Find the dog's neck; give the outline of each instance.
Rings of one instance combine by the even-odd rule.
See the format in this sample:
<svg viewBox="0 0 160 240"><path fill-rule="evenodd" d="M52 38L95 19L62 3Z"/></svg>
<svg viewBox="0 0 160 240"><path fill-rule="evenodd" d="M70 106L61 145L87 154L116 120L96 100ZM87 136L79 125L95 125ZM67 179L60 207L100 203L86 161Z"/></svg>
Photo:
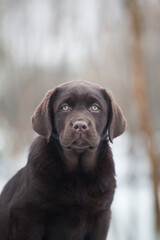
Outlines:
<svg viewBox="0 0 160 240"><path fill-rule="evenodd" d="M90 174L88 173L96 174L99 172L104 172L108 169L113 169L114 173L114 166L110 149L109 144L105 141L101 141L96 151L87 151L87 150L82 153L77 154L77 152L62 149L61 145L57 142L51 140L48 142L44 137L38 137L33 143L30 150L28 161L28 167L32 165L35 176L39 177L39 173L43 168L43 175L45 175L45 179L49 178L57 178L61 177L62 173L70 174L71 173L83 173ZM44 157L48 158L48 162L44 161ZM97 166L99 170L97 172Z"/></svg>
<svg viewBox="0 0 160 240"><path fill-rule="evenodd" d="M65 165L67 171L71 172L77 169L77 168L82 170L85 171L91 171L95 168L96 164L96 160L97 154L95 149L95 151L91 151L87 149L84 152L80 153L77 152L73 149L63 149L63 158Z"/></svg>
<svg viewBox="0 0 160 240"><path fill-rule="evenodd" d="M92 171L95 167L96 165L97 149L91 150L87 149L82 152L78 152L74 149L72 149L62 148L62 147L57 136L55 138L55 135L52 135L51 141L53 141L57 147L58 150L64 162L65 168L65 169L67 172L71 172L77 169L77 168L86 171Z"/></svg>

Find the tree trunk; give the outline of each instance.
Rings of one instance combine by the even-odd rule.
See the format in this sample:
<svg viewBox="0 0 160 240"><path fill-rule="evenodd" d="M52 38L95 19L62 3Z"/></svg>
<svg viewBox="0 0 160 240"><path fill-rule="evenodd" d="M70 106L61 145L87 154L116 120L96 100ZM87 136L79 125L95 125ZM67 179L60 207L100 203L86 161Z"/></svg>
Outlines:
<svg viewBox="0 0 160 240"><path fill-rule="evenodd" d="M157 239L159 239L160 231L160 211L158 191L159 184L158 171L158 158L154 136L151 121L151 116L148 98L146 79L142 52L141 47L141 16L140 9L136 0L126 0L126 3L130 18L131 22L132 34L131 59L133 75L133 85L135 100L137 104L137 108L139 115L140 125L142 133L143 131L145 142L145 146L149 157L152 170L152 178L154 194L155 212L156 219Z"/></svg>

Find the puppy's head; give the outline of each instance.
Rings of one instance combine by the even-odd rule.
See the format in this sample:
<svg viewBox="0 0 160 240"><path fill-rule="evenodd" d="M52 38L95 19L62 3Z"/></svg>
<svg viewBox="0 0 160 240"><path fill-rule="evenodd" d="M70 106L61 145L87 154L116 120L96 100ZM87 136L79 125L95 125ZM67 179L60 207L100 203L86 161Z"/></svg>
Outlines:
<svg viewBox="0 0 160 240"><path fill-rule="evenodd" d="M122 134L125 129L126 122L122 113L119 107L115 102L112 96L112 94L99 86L85 81L77 81L73 82L69 82L61 85L47 93L45 97L35 111L32 117L32 127L36 132L49 140L52 135L56 135L59 139L62 148L76 151L78 153L87 150L93 150L97 148L102 138L109 136L109 140L112 142L114 138Z"/></svg>

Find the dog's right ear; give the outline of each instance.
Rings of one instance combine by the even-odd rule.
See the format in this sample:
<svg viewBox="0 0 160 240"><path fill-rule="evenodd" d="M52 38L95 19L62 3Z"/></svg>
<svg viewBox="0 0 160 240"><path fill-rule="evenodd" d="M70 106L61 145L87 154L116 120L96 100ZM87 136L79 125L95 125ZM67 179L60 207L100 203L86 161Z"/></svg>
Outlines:
<svg viewBox="0 0 160 240"><path fill-rule="evenodd" d="M53 122L51 111L53 111L53 110L50 105L51 99L52 98L54 97L56 90L57 89L53 89L53 90L48 91L41 103L38 106L33 114L31 118L32 127L34 131L38 133L40 135L46 138L47 138L48 141L52 133L53 126Z"/></svg>
<svg viewBox="0 0 160 240"><path fill-rule="evenodd" d="M111 92L104 89L102 91L103 95L106 100L107 105L108 103L109 108L109 112L108 127L107 125L108 130L108 134L110 142L113 143L113 139L119 136L125 131L126 127L126 121L124 116L120 108L116 103L113 97Z"/></svg>

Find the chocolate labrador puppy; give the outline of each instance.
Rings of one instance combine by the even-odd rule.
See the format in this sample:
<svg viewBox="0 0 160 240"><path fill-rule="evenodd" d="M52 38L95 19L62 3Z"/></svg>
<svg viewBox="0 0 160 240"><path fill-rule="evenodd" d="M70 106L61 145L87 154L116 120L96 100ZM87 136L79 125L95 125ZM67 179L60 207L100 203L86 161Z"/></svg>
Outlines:
<svg viewBox="0 0 160 240"><path fill-rule="evenodd" d="M49 91L32 116L32 127L39 135L31 146L27 164L7 183L2 192L0 198L0 240L105 240L107 235L111 214L110 208L114 195L116 185L114 164L109 144L116 137L122 134L125 129L125 119L120 109L114 100L110 92L97 85L83 81L76 81L63 84L54 89Z"/></svg>

